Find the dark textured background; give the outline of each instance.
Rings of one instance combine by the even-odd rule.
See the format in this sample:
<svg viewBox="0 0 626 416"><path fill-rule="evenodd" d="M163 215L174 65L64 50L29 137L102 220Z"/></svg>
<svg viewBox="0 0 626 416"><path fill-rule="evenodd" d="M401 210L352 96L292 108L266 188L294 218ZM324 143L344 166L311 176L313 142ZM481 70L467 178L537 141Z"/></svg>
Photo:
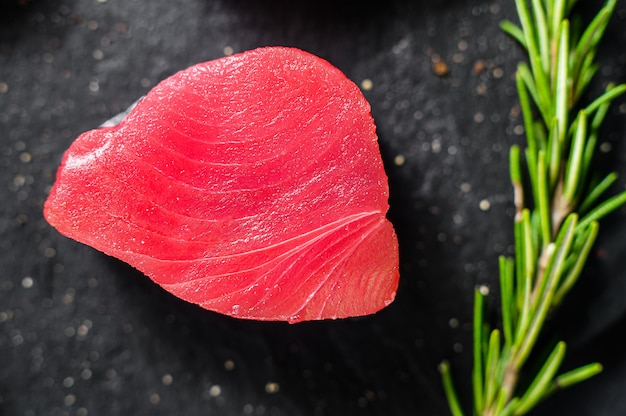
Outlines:
<svg viewBox="0 0 626 416"><path fill-rule="evenodd" d="M497 28L500 19L515 17L513 0L262 1L254 0L161 0L139 1L92 0L0 1L0 415L18 415L445 415L447 410L436 367L442 358L450 358L461 395L468 404L470 380L470 332L472 288L477 284L490 284L496 293L497 255L511 251L511 191L508 181L508 146L522 139L513 80L515 65L525 55ZM314 322L295 325L241 321L211 313L177 300L128 266L63 237L45 223L40 212L62 154L76 136L121 111L165 77L192 64L223 56L227 47L237 52L263 45L294 45L327 59L358 84L370 78L374 87L365 93L372 106L391 189L391 215L401 243L401 282L396 302L375 316L332 322ZM555 396L538 409L537 415L626 415L626 357L623 335L626 330L626 219L623 211L604 222L597 248L582 281L550 325L550 334L566 338L570 346L566 368L599 359L608 368L600 377ZM601 69L592 91L597 93L607 80L626 82L626 0L620 0L600 57ZM600 170L616 169L626 178L626 99L615 103L602 138L606 152L599 157ZM588 18L600 1L580 0L580 12ZM432 68L437 60L447 63L448 75L440 76Z"/></svg>

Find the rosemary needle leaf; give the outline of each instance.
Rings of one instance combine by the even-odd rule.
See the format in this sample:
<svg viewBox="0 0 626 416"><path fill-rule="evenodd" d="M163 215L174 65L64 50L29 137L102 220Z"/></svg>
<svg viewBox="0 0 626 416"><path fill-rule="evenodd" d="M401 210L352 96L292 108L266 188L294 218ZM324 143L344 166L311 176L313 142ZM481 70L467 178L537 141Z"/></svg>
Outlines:
<svg viewBox="0 0 626 416"><path fill-rule="evenodd" d="M549 6L552 0L547 0L546 5L551 11L550 15L551 17L551 34L555 39L557 35L560 28L560 25L563 19L566 14L566 8L568 2L565 0L554 0L552 7Z"/></svg>
<svg viewBox="0 0 626 416"><path fill-rule="evenodd" d="M528 388L526 392L520 400L515 412L516 415L523 415L529 411L540 401L545 397L549 387L564 358L566 348L566 344L561 341L556 346L531 384Z"/></svg>
<svg viewBox="0 0 626 416"><path fill-rule="evenodd" d="M504 256L500 256L499 260L500 276L500 285L502 312L502 326L504 335L505 345L510 349L513 342L513 328L514 322L516 301L513 299L514 287L513 289L514 269L514 264L513 259Z"/></svg>
<svg viewBox="0 0 626 416"><path fill-rule="evenodd" d="M521 285L524 283L524 279L519 278L525 275L525 268L524 259L522 254L524 249L523 232L524 225L523 222L524 218L529 216L527 209L524 209L519 219L514 222L514 235L515 251L520 254L513 259L515 266L515 276L517 277L515 280L515 294L514 298L515 302L515 306L518 310L522 310L524 300L523 298L524 292Z"/></svg>
<svg viewBox="0 0 626 416"><path fill-rule="evenodd" d="M524 122L524 126L526 134L528 148L532 153L536 153L537 149L537 143L535 137L535 130L532 110L528 94L527 86L524 80L521 69L516 72L516 85L518 93L521 110Z"/></svg>
<svg viewBox="0 0 626 416"><path fill-rule="evenodd" d="M569 203L568 205L573 206L576 196L581 177L581 163L583 155L585 140L587 137L587 118L585 110L580 110L576 123L574 138L566 172L565 184L563 192L565 200Z"/></svg>
<svg viewBox="0 0 626 416"><path fill-rule="evenodd" d="M523 31L522 32L521 28L510 21L505 20L500 23L500 28L506 33L517 41L526 49L526 44Z"/></svg>
<svg viewBox="0 0 626 416"><path fill-rule="evenodd" d="M528 91L539 109L540 114L544 115L549 113L550 99L546 100L544 95L541 95L539 91L536 83L534 79L530 68L525 63L521 63L518 67L518 72L524 82ZM529 113L525 113L525 117L531 115L530 111ZM550 120L544 120L546 123Z"/></svg>
<svg viewBox="0 0 626 416"><path fill-rule="evenodd" d="M523 214L523 225L522 232L523 250L520 256L524 262L524 275L532 276L535 274L537 253L536 244L532 234L532 227L530 213L527 209Z"/></svg>
<svg viewBox="0 0 626 416"><path fill-rule="evenodd" d="M592 222L584 233L581 239L584 242L582 247L575 258L575 262L570 269L568 274L560 285L554 296L552 303L553 308L561 304L565 295L567 294L574 285L580 275L595 241L598 233L599 227L598 222Z"/></svg>
<svg viewBox="0 0 626 416"><path fill-rule="evenodd" d="M549 73L550 65L549 27L548 27L544 10L540 0L532 0L532 9L537 29L537 33L539 52L541 59L542 68L545 73Z"/></svg>
<svg viewBox="0 0 626 416"><path fill-rule="evenodd" d="M612 88L608 90L601 96L595 100L584 109L587 114L591 114L595 111L602 105L608 102L610 102L617 97L626 92L626 84L620 84L620 85Z"/></svg>
<svg viewBox="0 0 626 416"><path fill-rule="evenodd" d="M588 56L593 59L595 56L595 50L604 32L616 3L615 1L612 1L599 12L584 32L575 48L573 62L582 63L584 58ZM579 74L580 68L574 68L574 74L575 76Z"/></svg>
<svg viewBox="0 0 626 416"><path fill-rule="evenodd" d="M552 234L551 228L550 203L551 203L549 193L549 181L544 151L540 151L537 163L537 175L536 182L537 186L536 199L539 210L541 233L544 249L551 240Z"/></svg>
<svg viewBox="0 0 626 416"><path fill-rule="evenodd" d="M522 171L520 154L520 150L518 146L512 146L510 150L510 174L511 180L514 190L514 202L516 209L516 220L519 220L524 206L524 197L522 179Z"/></svg>
<svg viewBox="0 0 626 416"><path fill-rule="evenodd" d="M484 297L477 287L474 292L474 311L473 334L473 375L474 399L475 407L477 414L481 414L484 408L483 395L483 388L484 378L482 358L483 331L484 323L483 315L484 309Z"/></svg>
<svg viewBox="0 0 626 416"><path fill-rule="evenodd" d="M555 115L557 120L559 135L559 139L561 143L565 140L565 136L567 131L568 119L568 113L570 101L569 84L569 27L569 22L565 19L561 25L558 41L556 85L556 92Z"/></svg>
<svg viewBox="0 0 626 416"><path fill-rule="evenodd" d="M608 112L610 105L611 101L606 101L598 107L592 121L591 126L592 133L597 133ZM608 84L607 91L611 90L615 87L613 84Z"/></svg>
<svg viewBox="0 0 626 416"><path fill-rule="evenodd" d="M583 214L589 211L603 193L617 180L618 176L615 172L609 174L589 192L587 196L579 206L578 211Z"/></svg>
<svg viewBox="0 0 626 416"><path fill-rule="evenodd" d="M555 389L560 389L568 387L586 380L600 373L604 369L600 363L592 363L570 371L559 376L555 379L553 384Z"/></svg>
<svg viewBox="0 0 626 416"><path fill-rule="evenodd" d="M599 220L609 214L623 205L626 204L626 190L616 195L603 202L583 217L583 218L578 225L577 229L583 229L588 226L591 222Z"/></svg>
<svg viewBox="0 0 626 416"><path fill-rule="evenodd" d="M515 235L516 241L516 252L518 253L514 261L516 266L515 271L517 277L515 287L516 294L514 307L518 307L515 315L517 318L517 326L515 338L517 340L525 334L526 326L529 320L529 312L530 292L532 288L532 277L534 273L534 265L536 254L534 249L535 245L533 240L530 213L528 209L523 209L521 220L516 223Z"/></svg>
<svg viewBox="0 0 626 416"><path fill-rule="evenodd" d="M533 75L536 81L535 83L540 102L545 103L551 102L551 92L548 78L542 67L541 60L541 54L537 42L537 34L534 25L533 19L526 4L526 0L516 0L516 5L522 28L525 37L525 41L532 70Z"/></svg>
<svg viewBox="0 0 626 416"><path fill-rule="evenodd" d="M450 409L452 416L463 416L463 414L457 394L453 384L452 379L450 372L450 366L448 361L444 361L439 364L439 369L442 379L446 396Z"/></svg>
<svg viewBox="0 0 626 416"><path fill-rule="evenodd" d="M577 202L579 203L581 199L583 200L588 198L584 196L584 192L588 192L595 187L596 184L595 179L593 182L589 180L590 172L592 172L592 164L596 150L598 138L598 131L592 126L585 144L584 145L583 155L581 163L581 182L579 186L579 193ZM597 112L596 116L600 114Z"/></svg>
<svg viewBox="0 0 626 416"><path fill-rule="evenodd" d="M572 102L577 102L580 98L586 88L597 72L599 68L599 66L593 63L593 59L588 59L591 57L586 57L580 66L580 72L577 80L574 86L573 97Z"/></svg>
<svg viewBox="0 0 626 416"><path fill-rule="evenodd" d="M523 277L525 281L524 288L522 305L519 311L519 321L515 335L515 343L517 350L519 350L527 338L528 332L532 317L531 308L531 294L532 286L531 282L532 276L528 275Z"/></svg>
<svg viewBox="0 0 626 416"><path fill-rule="evenodd" d="M561 169L562 149L563 149L562 142L559 138L559 124L555 120L553 123L553 127L549 139L549 152L548 156L549 164L549 188L551 193L553 193L557 184L557 182L561 173Z"/></svg>
<svg viewBox="0 0 626 416"><path fill-rule="evenodd" d="M494 329L490 334L488 346L488 353L485 365L486 370L485 373L485 406L492 406L494 402L498 388L499 377L497 375L498 365L500 358L501 341L500 332L498 329Z"/></svg>

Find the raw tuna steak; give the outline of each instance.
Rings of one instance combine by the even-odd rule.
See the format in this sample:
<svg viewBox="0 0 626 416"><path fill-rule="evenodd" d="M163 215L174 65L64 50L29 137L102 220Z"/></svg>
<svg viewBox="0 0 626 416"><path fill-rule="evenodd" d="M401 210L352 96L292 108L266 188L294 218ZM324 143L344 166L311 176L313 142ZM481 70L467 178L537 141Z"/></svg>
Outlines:
<svg viewBox="0 0 626 416"><path fill-rule="evenodd" d="M393 301L398 282L398 247L393 227L385 217L388 207L388 188L369 106L357 87L327 61L294 48L263 48L193 66L166 79L148 93L119 125L84 132L66 152L44 210L46 220L63 234L131 264L174 295L202 307L239 318L295 321L360 316L378 311Z"/></svg>

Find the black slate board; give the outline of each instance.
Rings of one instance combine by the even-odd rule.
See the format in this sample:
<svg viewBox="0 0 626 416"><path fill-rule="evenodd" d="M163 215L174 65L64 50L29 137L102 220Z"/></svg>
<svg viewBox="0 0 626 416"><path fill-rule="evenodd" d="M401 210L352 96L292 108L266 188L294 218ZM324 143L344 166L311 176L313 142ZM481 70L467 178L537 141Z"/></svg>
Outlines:
<svg viewBox="0 0 626 416"><path fill-rule="evenodd" d="M0 3L0 365L0 415L444 415L448 412L436 367L443 358L450 359L463 401L469 405L472 290L476 284L487 284L497 297L497 256L511 251L512 194L508 180L508 147L522 139L513 78L522 50L497 28L503 18L516 19L513 0L422 1L418 0L358 1L157 0L145 1L85 0L5 1ZM120 112L164 78L192 64L264 45L296 46L327 59L358 84L369 78L373 87L365 93L372 106L391 189L391 217L400 238L402 278L396 302L375 316L332 322L314 322L295 325L241 321L208 312L173 298L129 266L63 237L45 223L40 212L62 154L76 136ZM594 360L604 362L607 371L593 380L557 395L538 409L536 415L626 415L626 357L621 339L626 328L625 211L603 222L603 231L586 273L552 324L545 345L558 335L570 343L567 368ZM626 82L626 1L620 0L600 56L601 70L591 92L597 95L606 81ZM610 151L599 156L599 170L618 170L622 178L615 190L625 187L626 99L613 106L602 140ZM580 0L581 15L590 17L600 2ZM432 67L437 60L448 64L445 76Z"/></svg>

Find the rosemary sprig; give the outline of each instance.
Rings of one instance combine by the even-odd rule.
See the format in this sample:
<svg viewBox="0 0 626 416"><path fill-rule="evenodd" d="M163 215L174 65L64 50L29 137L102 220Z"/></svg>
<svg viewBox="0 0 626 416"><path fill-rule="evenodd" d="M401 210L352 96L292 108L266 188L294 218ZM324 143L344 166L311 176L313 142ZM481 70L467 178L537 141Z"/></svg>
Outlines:
<svg viewBox="0 0 626 416"><path fill-rule="evenodd" d="M514 144L510 152L510 174L513 187L516 212L514 223L515 258L500 257L500 283L502 319L501 328L491 329L483 314L485 297L478 288L475 292L474 323L473 414L484 416L524 415L556 390L588 379L601 371L601 364L593 363L557 376L566 352L566 343L558 342L528 386L522 386L517 382L548 316L561 302L580 275L598 233L598 220L626 203L626 191L601 202L603 195L616 180L616 173L596 181L592 164L598 140L599 129L613 99L626 92L626 85L610 85L600 97L585 106L578 103L597 70L596 51L615 8L617 0L608 0L584 31L577 33L572 31L567 17L577 0L515 0L520 26L508 21L501 23L502 29L519 42L528 53L529 63L520 63L515 76L528 144L524 151ZM453 385L448 362L439 365L452 415L464 415ZM530 183L524 184L525 171Z"/></svg>

